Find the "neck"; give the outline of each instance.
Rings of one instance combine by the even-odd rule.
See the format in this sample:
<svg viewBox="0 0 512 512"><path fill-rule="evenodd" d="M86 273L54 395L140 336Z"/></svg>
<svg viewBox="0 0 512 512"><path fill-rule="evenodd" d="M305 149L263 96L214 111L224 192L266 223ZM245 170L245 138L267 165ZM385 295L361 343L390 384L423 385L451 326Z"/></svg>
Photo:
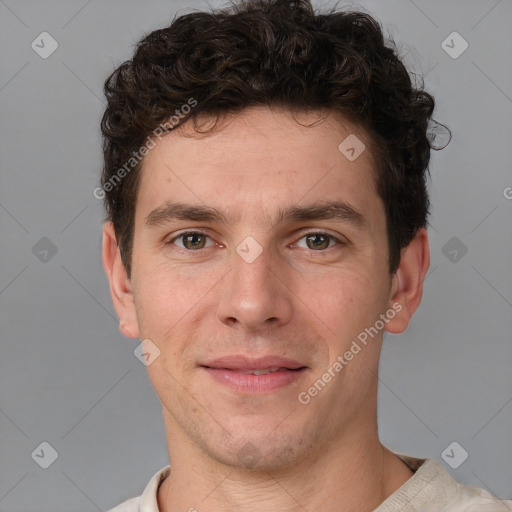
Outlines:
<svg viewBox="0 0 512 512"><path fill-rule="evenodd" d="M160 512L196 511L201 512L262 512L279 510L283 512L297 512L307 510L362 512L374 510L414 474L403 462L380 443L375 427L371 433L363 427L335 447L331 445L293 466L275 471L260 472L226 466L206 457L196 450L182 449L187 445L174 439L171 462L171 474L161 485L158 494Z"/></svg>

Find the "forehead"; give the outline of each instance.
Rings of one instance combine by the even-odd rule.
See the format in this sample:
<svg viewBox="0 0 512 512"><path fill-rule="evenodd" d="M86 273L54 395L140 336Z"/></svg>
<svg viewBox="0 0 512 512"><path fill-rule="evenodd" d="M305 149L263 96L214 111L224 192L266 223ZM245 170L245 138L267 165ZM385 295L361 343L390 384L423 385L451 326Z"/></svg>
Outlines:
<svg viewBox="0 0 512 512"><path fill-rule="evenodd" d="M259 220L269 222L284 205L323 200L342 200L360 210L380 209L380 199L376 193L374 164L371 149L371 142L362 130L339 115L319 112L293 114L288 111L259 107L246 110L221 122L212 132L197 135L190 123L164 136L146 156L143 162L137 202L136 217L146 216L153 209L169 201L182 201L217 208L228 213L232 222L238 222L249 215L255 221Z"/></svg>

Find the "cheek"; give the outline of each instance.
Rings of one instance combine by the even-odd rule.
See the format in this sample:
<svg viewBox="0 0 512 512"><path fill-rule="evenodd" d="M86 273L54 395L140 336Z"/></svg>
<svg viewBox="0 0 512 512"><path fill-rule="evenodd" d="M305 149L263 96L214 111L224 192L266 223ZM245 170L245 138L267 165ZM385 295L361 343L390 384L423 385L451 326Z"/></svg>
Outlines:
<svg viewBox="0 0 512 512"><path fill-rule="evenodd" d="M380 351L380 331L376 336L374 331L366 331L374 325L380 314L387 309L386 283L382 279L378 281L377 276L370 272L361 271L361 267L355 268L345 267L327 277L317 278L316 283L310 278L310 283L317 292L311 293L312 287L308 285L309 295L304 295L315 302L314 316L318 316L328 328L323 330L328 350L328 355L324 362L325 367L330 367L341 357L345 358L342 378L337 379L333 389L339 390L345 387L350 390L355 386L362 386L362 382L366 382L370 374L366 369L376 370Z"/></svg>
<svg viewBox="0 0 512 512"><path fill-rule="evenodd" d="M215 308L213 301L216 288L222 286L222 277L227 272L221 268L216 268L206 265L191 265L179 267L166 261L151 265L139 266L137 284L134 292L141 337L152 339L160 347L163 363L164 359L174 366L180 361L186 364L187 351L193 344L203 326L211 325L215 318Z"/></svg>
<svg viewBox="0 0 512 512"><path fill-rule="evenodd" d="M372 324L385 307L387 303L386 286L381 277L377 277L375 273L355 266L335 268L328 272L322 272L315 275L304 276L299 283L300 287L299 295L324 323L333 336L340 335L342 340L349 336L356 335L358 331Z"/></svg>
<svg viewBox="0 0 512 512"><path fill-rule="evenodd" d="M201 298L209 287L202 285L201 279L182 275L177 269L172 269L165 263L146 270L137 290L137 313L140 329L141 337L150 339L159 349L159 355L155 362L147 367L148 374L159 397L165 403L179 402L181 386L188 374L195 369L195 361L187 355L199 325L198 317L205 314L203 302Z"/></svg>
<svg viewBox="0 0 512 512"><path fill-rule="evenodd" d="M143 277L136 280L135 297L138 318L142 336L159 338L166 337L166 332L169 336L174 325L178 327L182 321L193 308L201 292L198 288L197 280L184 277L178 272L174 271L165 264L161 264L150 268L141 268L138 273Z"/></svg>

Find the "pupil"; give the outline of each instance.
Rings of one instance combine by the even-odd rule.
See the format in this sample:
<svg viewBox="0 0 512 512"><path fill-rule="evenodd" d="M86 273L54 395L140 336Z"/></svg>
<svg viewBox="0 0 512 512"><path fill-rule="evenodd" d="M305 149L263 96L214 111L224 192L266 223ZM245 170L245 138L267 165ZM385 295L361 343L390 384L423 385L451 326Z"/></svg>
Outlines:
<svg viewBox="0 0 512 512"><path fill-rule="evenodd" d="M187 242L191 245L195 247L197 247L201 243L196 240L202 236L203 235L188 235L187 238Z"/></svg>
<svg viewBox="0 0 512 512"><path fill-rule="evenodd" d="M313 246L317 248L325 244L326 237L323 235L311 235L313 236L309 237L309 240L316 239L317 241L317 242L313 242ZM321 241L319 243L317 239L321 239Z"/></svg>

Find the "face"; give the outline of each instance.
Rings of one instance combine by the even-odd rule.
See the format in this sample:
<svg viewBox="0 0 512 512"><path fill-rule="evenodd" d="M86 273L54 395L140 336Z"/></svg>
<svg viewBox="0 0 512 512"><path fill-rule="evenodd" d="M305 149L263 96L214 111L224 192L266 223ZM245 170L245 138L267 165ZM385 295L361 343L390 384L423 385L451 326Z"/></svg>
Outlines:
<svg viewBox="0 0 512 512"><path fill-rule="evenodd" d="M147 369L163 407L170 452L186 444L206 457L234 466L270 468L287 467L375 426L377 368L383 330L393 330L406 308L399 304L398 283L388 272L388 249L384 207L376 189L370 142L361 130L333 114L311 127L300 126L287 111L252 108L225 122L208 135L198 135L190 128L168 134L145 156L137 199L131 275L122 305L116 304L125 334L145 340L150 352L160 353ZM348 159L337 147L352 133L367 147L357 159ZM318 112L300 116L303 125L320 120Z"/></svg>

